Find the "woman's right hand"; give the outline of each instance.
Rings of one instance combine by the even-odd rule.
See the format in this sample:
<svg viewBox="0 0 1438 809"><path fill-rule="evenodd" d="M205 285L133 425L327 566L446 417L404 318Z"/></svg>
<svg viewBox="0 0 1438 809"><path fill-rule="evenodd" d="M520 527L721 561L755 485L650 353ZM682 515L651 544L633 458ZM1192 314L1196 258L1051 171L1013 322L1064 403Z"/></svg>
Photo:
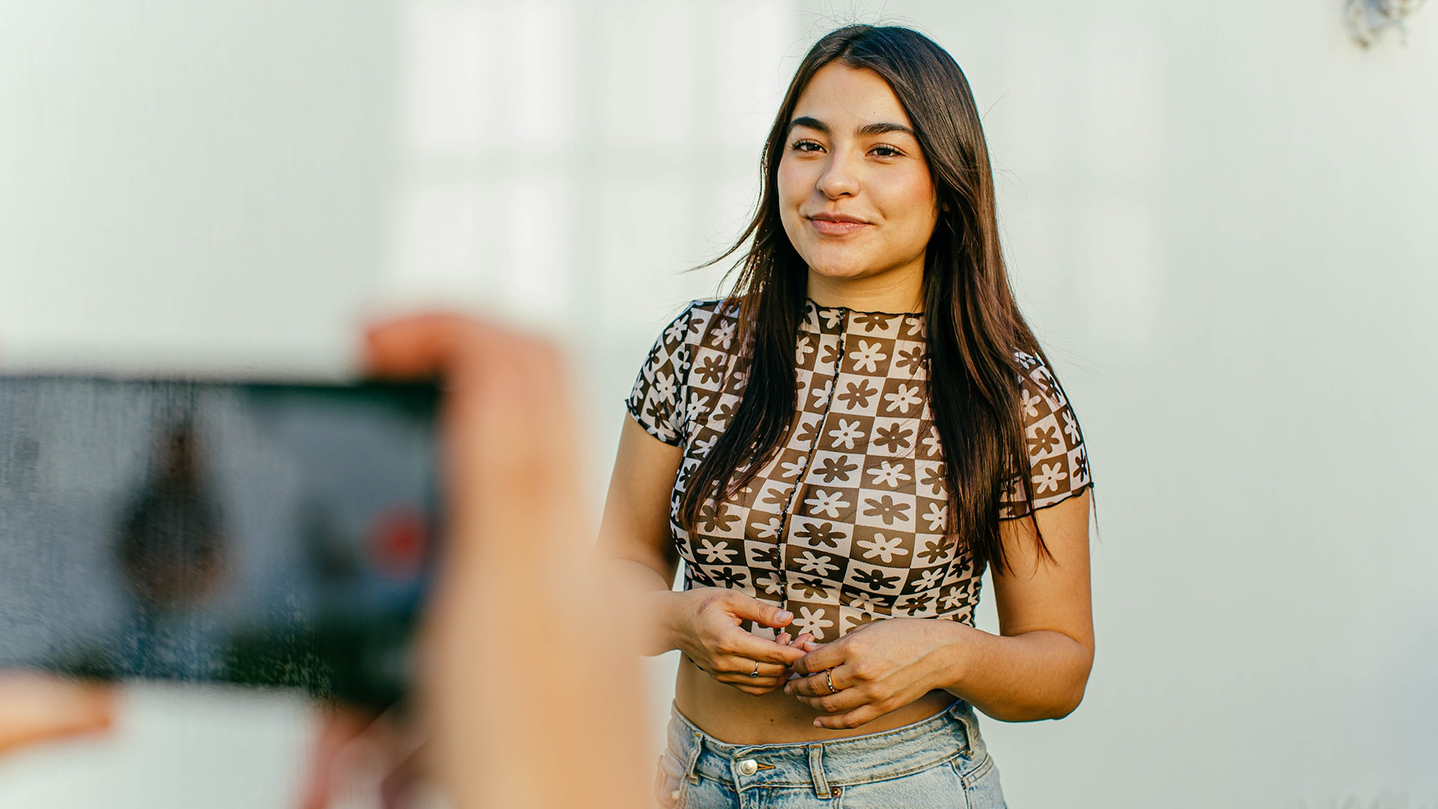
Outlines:
<svg viewBox="0 0 1438 809"><path fill-rule="evenodd" d="M790 641L787 633L781 633L776 640L757 637L741 627L745 619L780 631L794 619L788 611L741 593L721 588L697 588L679 592L665 592L662 597L671 600L671 626L675 646L697 666L717 681L754 696L762 696L782 687L789 677L791 664L805 655L802 642L808 634Z"/></svg>

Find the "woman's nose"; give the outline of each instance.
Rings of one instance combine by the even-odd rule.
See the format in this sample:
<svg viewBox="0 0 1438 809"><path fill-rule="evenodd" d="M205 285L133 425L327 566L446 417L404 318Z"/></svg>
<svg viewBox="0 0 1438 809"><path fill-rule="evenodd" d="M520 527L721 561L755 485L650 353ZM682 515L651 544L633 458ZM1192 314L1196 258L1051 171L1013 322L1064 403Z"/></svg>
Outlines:
<svg viewBox="0 0 1438 809"><path fill-rule="evenodd" d="M846 196L852 196L859 191L859 182L857 174L842 155L836 155L831 158L816 185L818 191L831 200Z"/></svg>

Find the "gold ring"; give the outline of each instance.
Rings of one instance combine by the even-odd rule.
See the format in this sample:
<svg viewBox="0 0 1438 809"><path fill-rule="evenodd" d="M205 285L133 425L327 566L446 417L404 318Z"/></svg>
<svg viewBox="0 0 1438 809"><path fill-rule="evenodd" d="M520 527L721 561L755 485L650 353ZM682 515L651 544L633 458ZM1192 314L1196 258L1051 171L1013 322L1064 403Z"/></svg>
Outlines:
<svg viewBox="0 0 1438 809"><path fill-rule="evenodd" d="M836 689L832 681L832 669L825 669L826 684L829 689L831 694L836 693L838 689Z"/></svg>

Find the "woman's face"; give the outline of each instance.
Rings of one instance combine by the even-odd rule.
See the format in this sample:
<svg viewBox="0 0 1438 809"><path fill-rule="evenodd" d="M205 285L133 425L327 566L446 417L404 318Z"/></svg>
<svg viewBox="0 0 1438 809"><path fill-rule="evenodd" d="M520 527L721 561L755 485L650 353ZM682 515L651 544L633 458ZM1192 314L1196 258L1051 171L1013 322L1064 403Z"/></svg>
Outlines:
<svg viewBox="0 0 1438 809"><path fill-rule="evenodd" d="M792 245L809 266L809 294L818 304L903 311L920 301L925 251L938 218L937 200L930 173L907 115L886 81L873 71L832 63L819 70L801 93L793 114L777 176L781 220Z"/></svg>

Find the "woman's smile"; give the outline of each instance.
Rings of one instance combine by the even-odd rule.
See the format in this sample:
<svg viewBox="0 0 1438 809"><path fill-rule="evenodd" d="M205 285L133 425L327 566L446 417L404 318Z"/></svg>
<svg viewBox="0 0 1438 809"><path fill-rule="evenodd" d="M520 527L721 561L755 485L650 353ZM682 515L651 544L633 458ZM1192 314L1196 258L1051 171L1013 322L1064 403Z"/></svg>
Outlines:
<svg viewBox="0 0 1438 809"><path fill-rule="evenodd" d="M808 215L811 226L820 233L827 236L846 236L860 231L870 226L868 222L857 218L841 214L822 212Z"/></svg>

